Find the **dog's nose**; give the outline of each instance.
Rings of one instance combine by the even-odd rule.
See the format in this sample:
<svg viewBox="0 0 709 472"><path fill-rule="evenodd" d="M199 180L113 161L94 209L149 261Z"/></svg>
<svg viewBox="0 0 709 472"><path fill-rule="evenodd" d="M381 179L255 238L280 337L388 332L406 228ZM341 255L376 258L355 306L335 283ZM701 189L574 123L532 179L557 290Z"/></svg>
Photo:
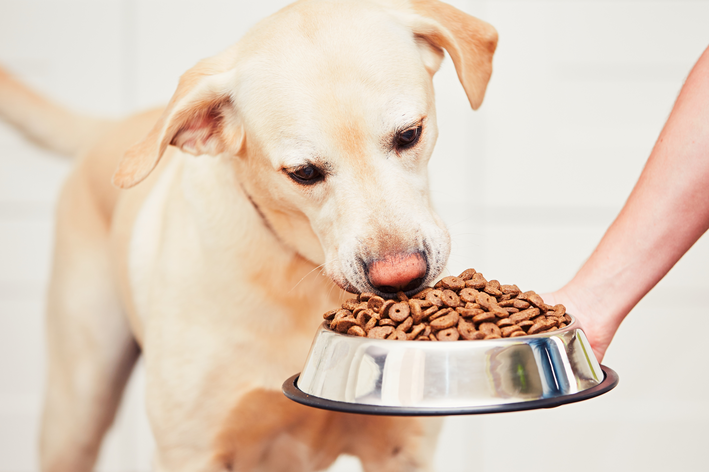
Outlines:
<svg viewBox="0 0 709 472"><path fill-rule="evenodd" d="M390 256L371 262L367 267L369 280L373 287L385 293L395 293L399 291L406 291L415 289L422 283L427 271L427 264L424 256L420 253L414 253L412 254L399 254Z"/></svg>

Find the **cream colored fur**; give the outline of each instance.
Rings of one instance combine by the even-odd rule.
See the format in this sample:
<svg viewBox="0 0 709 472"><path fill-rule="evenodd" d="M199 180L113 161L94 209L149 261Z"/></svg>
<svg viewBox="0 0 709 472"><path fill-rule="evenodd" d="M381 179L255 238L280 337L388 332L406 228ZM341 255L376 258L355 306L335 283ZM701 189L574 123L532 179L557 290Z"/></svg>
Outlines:
<svg viewBox="0 0 709 472"><path fill-rule="evenodd" d="M321 315L348 296L340 290L372 291L363 262L417 251L424 254L429 267L423 283L433 282L446 264L450 245L447 230L430 205L426 168L437 134L432 78L446 49L449 53L473 108L480 106L490 74L497 33L489 25L435 0L367 1L300 1L262 21L232 48L200 63L184 75L168 107L115 122L56 119L63 111L0 73L0 113L47 147L66 152L81 152L60 197L53 271L48 307L49 378L42 432L42 466L45 471L88 471L93 466L102 437L113 419L123 387L138 356L142 353L146 364L148 413L157 444L156 471L307 471L324 469L342 453L358 455L366 471L429 471L439 423L419 419L355 416L310 409L289 401L279 392L282 381L300 370ZM397 131L421 123L421 140L411 148L399 152L390 144ZM309 163L326 170L324 181L304 186L288 174ZM32 132L37 122L50 131Z"/></svg>

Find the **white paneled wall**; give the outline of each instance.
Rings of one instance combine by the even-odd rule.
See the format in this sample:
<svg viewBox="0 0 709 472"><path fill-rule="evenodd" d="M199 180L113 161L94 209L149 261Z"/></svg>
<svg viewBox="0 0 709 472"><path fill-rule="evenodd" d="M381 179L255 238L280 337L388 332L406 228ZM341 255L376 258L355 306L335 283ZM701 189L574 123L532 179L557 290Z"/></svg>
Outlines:
<svg viewBox="0 0 709 472"><path fill-rule="evenodd" d="M555 289L567 281L587 257L624 202L640 172L687 73L709 42L709 1L460 0L451 3L492 23L501 34L493 76L483 108L472 113L449 60L436 77L440 138L430 167L434 199L453 236L452 273L471 265L496 279L542 292ZM704 454L709 418L709 378L704 374L702 333L709 332L709 310L704 300L709 290L709 238L703 237L623 324L604 362L620 372L620 387L597 399L552 410L490 416L450 418L446 421L436 459L440 471L628 471L707 470ZM115 117L168 101L179 75L200 59L226 48L256 21L289 2L284 1L168 0L0 0L0 63L45 94L78 110ZM9 128L0 123L0 472L37 471L36 439L43 384L43 311L52 241L52 208L70 162L34 148ZM150 470L152 440L142 405L143 378L140 367L128 388L125 403L104 447L98 470L135 472ZM691 334L665 333L664 322L676 316L692 320ZM356 460L344 457L333 469L340 472L360 470Z"/></svg>

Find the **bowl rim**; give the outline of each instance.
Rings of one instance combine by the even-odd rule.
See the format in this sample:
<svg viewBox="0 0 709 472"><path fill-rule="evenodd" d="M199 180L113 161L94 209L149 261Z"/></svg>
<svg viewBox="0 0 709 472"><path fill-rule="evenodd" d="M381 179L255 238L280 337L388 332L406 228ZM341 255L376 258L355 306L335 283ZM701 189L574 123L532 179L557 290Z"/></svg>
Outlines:
<svg viewBox="0 0 709 472"><path fill-rule="evenodd" d="M283 383L282 390L285 396L291 400L310 407L338 412L371 415L398 416L449 416L504 413L540 409L548 409L571 403L587 400L604 394L615 388L619 382L619 376L614 370L604 365L600 365L604 375L603 381L597 385L575 393L541 399L467 407L452 407L448 408L430 407L400 407L344 402L326 399L305 393L297 387L297 383L300 373L293 375Z"/></svg>

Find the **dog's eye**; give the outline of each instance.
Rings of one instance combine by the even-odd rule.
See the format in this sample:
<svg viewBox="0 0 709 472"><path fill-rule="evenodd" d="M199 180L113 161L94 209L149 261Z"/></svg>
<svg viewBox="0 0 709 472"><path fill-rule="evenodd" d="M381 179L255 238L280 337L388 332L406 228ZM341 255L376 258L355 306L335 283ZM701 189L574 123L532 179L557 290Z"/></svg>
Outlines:
<svg viewBox="0 0 709 472"><path fill-rule="evenodd" d="M307 185L311 185L323 180L324 176L323 175L318 168L312 165L307 165L288 172L288 175L295 181L301 184Z"/></svg>
<svg viewBox="0 0 709 472"><path fill-rule="evenodd" d="M417 127L408 129L398 133L395 139L395 147L399 150L404 150L412 147L417 144L421 134L422 128L421 124Z"/></svg>

